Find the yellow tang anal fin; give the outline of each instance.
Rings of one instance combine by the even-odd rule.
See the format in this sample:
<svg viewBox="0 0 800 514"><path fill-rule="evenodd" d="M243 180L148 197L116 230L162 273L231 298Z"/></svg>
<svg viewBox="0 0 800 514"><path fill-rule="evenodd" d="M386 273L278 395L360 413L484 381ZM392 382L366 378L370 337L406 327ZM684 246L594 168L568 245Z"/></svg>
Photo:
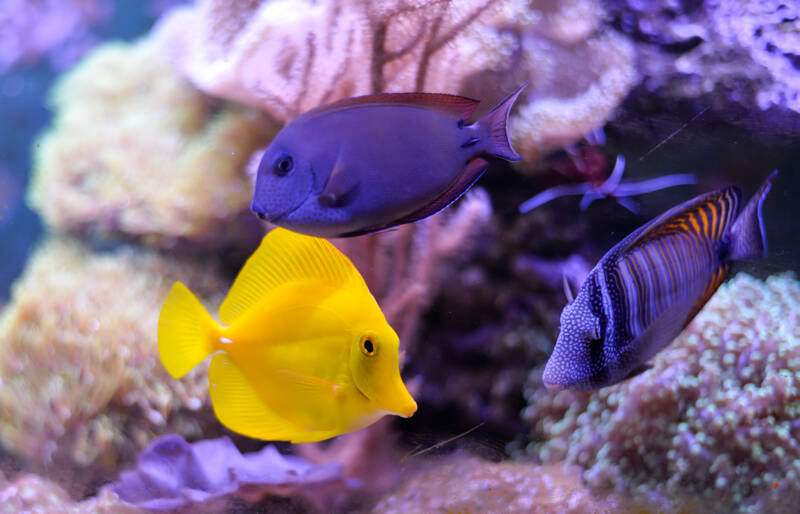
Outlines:
<svg viewBox="0 0 800 514"><path fill-rule="evenodd" d="M349 259L325 239L298 234L281 228L276 228L264 237L258 249L248 260L236 279L228 295L220 306L219 316L223 323L232 324L234 320L259 302L270 290L281 285L297 281L318 280L335 287L340 287L350 281L367 290L363 280Z"/></svg>
<svg viewBox="0 0 800 514"><path fill-rule="evenodd" d="M300 430L290 422L279 416L266 405L250 384L240 367L225 353L217 353L212 360L209 371L210 394L215 414L222 424L236 432L250 437L267 440L290 440Z"/></svg>
<svg viewBox="0 0 800 514"><path fill-rule="evenodd" d="M176 282L166 298L160 313L158 324L158 347L160 359L167 370L173 378L180 378L201 362L214 351L213 345L219 330L219 326L208 313L191 291L182 283Z"/></svg>
<svg viewBox="0 0 800 514"><path fill-rule="evenodd" d="M258 439L277 441L290 441L294 443L316 442L340 435L337 431L305 430L296 426L278 415L266 405L258 394L252 387L243 372L227 354L219 353L213 357L209 371L210 393L215 413L222 424L235 432Z"/></svg>

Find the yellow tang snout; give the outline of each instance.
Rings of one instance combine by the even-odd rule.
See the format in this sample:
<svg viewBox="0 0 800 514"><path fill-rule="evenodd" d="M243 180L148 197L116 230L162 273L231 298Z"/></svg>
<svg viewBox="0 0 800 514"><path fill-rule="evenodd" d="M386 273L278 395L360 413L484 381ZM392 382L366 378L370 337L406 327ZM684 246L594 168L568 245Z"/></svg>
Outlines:
<svg viewBox="0 0 800 514"><path fill-rule="evenodd" d="M398 378L392 392L387 399L388 401L386 410L392 413L405 418L411 417L417 410L417 404L398 375Z"/></svg>

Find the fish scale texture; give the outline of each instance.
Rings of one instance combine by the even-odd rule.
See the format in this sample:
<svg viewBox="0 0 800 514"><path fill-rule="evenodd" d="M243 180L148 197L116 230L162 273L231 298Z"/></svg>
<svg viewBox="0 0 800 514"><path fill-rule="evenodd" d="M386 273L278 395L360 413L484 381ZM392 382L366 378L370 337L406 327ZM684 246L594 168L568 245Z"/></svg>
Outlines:
<svg viewBox="0 0 800 514"><path fill-rule="evenodd" d="M800 499L800 344L800 283L790 274L769 277L765 282L742 273L721 287L687 329L653 360L654 368L630 380L591 393L568 391L554 393L543 390L538 373L532 374L527 393L529 404L523 415L533 427L528 453L545 462L566 461L584 468L583 478L594 488L615 487L633 492L692 493L742 511L783 512Z"/></svg>

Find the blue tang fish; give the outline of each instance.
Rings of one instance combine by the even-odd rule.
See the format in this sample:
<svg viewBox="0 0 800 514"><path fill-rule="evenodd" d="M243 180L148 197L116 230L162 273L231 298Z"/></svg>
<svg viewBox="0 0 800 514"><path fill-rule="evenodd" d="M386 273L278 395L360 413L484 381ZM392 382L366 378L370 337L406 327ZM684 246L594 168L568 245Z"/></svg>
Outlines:
<svg viewBox="0 0 800 514"><path fill-rule="evenodd" d="M514 161L521 159L508 140L507 123L510 109L526 84L523 84L476 123L468 123L479 102L465 97L443 94L417 93L388 93L349 98L313 109L295 118L278 133L264 153L259 166L251 209L258 217L293 231L320 237L355 236L422 219L446 207L464 193L488 169L488 156Z"/></svg>
<svg viewBox="0 0 800 514"><path fill-rule="evenodd" d="M736 214L742 191L733 186L700 196L675 207L636 230L609 251L590 273L574 299L562 311L557 342L544 370L543 381L547 388L589 390L612 385L646 370L646 362L675 338L700 310L728 275L731 261L762 259L768 250L760 209L776 175L776 170L766 180L737 218Z"/></svg>

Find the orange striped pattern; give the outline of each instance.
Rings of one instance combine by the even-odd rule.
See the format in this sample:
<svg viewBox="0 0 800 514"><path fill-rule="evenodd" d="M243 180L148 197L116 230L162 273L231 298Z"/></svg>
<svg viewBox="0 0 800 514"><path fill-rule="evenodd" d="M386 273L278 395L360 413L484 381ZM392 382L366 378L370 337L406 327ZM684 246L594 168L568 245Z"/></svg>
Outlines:
<svg viewBox="0 0 800 514"><path fill-rule="evenodd" d="M738 189L727 188L702 197L650 227L617 257L613 282L621 291L619 295L614 295L620 302L615 310L620 314L619 320L625 320L625 327L629 336L636 337L668 309L680 304L684 306L691 305L685 324L689 322L726 278L729 267L724 261L725 238L734 221L739 199Z"/></svg>

